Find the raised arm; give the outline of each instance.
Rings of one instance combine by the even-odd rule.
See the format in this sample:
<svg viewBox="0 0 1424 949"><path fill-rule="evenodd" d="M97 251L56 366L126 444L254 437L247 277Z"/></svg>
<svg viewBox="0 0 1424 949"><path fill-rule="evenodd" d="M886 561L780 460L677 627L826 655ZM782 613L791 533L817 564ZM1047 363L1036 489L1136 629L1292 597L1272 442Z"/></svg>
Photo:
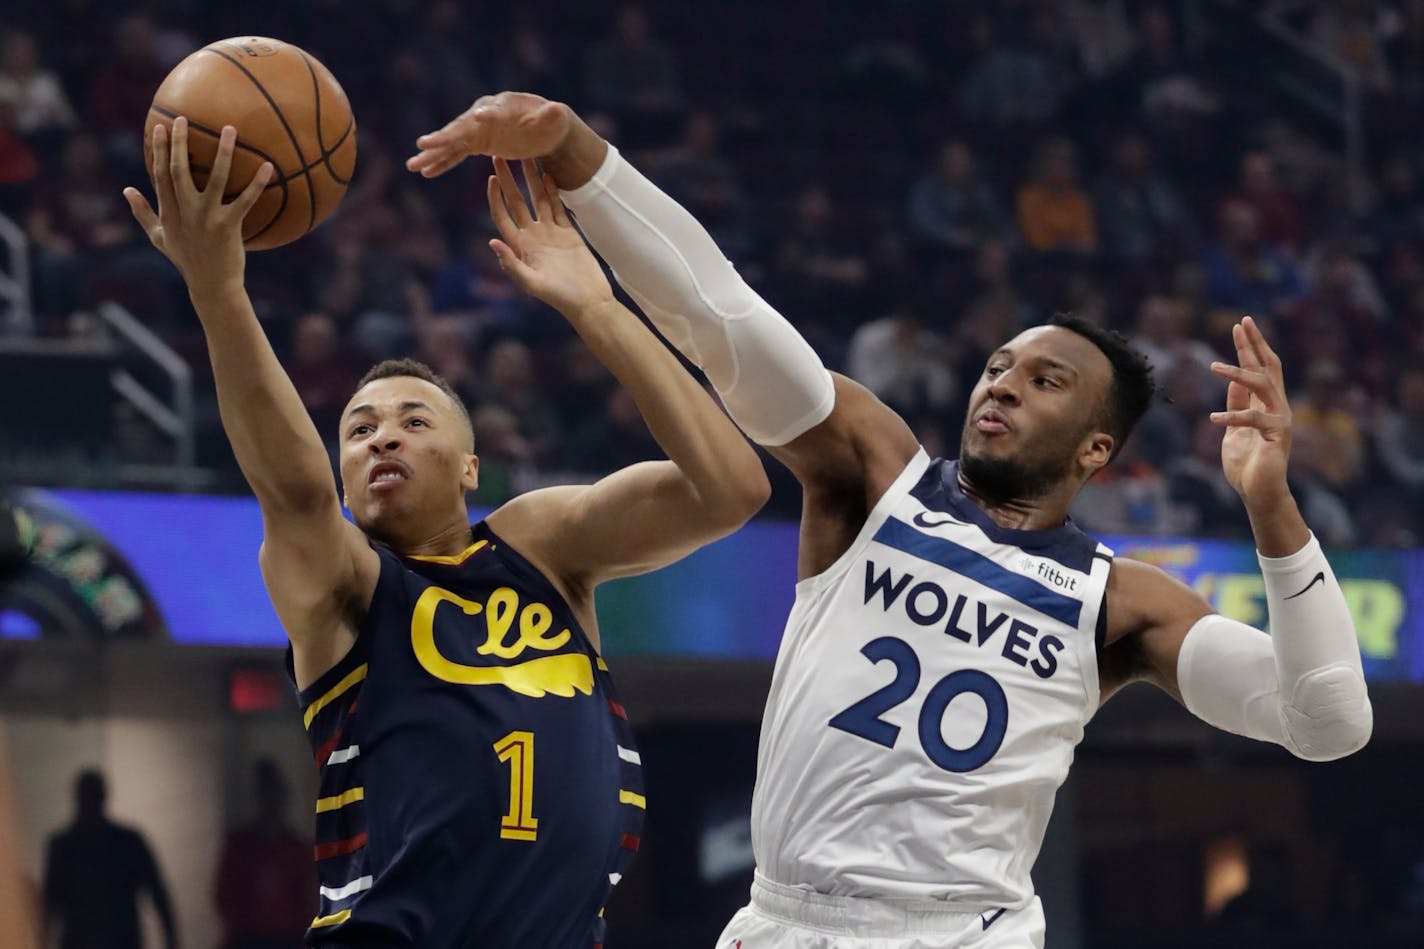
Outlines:
<svg viewBox="0 0 1424 949"><path fill-rule="evenodd" d="M151 241L180 271L203 329L215 379L222 422L242 472L259 501L265 525L261 564L271 598L292 642L298 683L304 686L335 664L354 642L355 623L350 604L369 602L380 564L361 532L343 518L325 448L291 381L282 368L254 312L244 286L245 254L241 236L242 220L261 193L273 170L267 163L232 202L222 202L237 136L234 127L225 127L206 189L196 188L188 163L186 119L179 117L170 131L161 123L153 129L153 175L158 201L157 213L136 189L127 187L123 193Z"/></svg>
<svg viewBox="0 0 1424 949"><path fill-rule="evenodd" d="M837 536L803 564L803 575L829 563L848 544L866 508L877 500L917 450L917 442L904 421L861 386L831 377L805 339L743 280L706 231L687 211L647 180L566 106L517 92L483 98L444 128L417 141L421 152L407 162L409 169L428 175L441 174L470 154L488 154L511 158L538 158L556 182L590 244L610 265L620 283L665 337L706 373L739 426L789 466L806 488L807 521L824 511Z"/></svg>
<svg viewBox="0 0 1424 949"><path fill-rule="evenodd" d="M488 198L502 240L491 241L502 267L522 289L559 310L590 348L628 390L669 461L637 464L614 473L589 486L549 488L519 497L491 516L491 524L573 589L586 592L603 579L653 570L737 529L762 506L770 488L756 453L703 389L642 322L616 300L598 264L565 213L552 180L541 178L531 161L523 166L532 197L532 209L520 193L507 163L496 160L497 177L490 178Z"/></svg>
<svg viewBox="0 0 1424 949"><path fill-rule="evenodd" d="M1214 371L1230 380L1226 411L1212 414L1213 421L1226 427L1222 461L1227 478L1243 499L1253 528L1265 586L1271 635L1214 613L1200 596L1153 566L1125 561L1115 562L1108 589L1109 643L1102 658L1104 698L1123 683L1139 677L1156 683L1205 721L1227 731L1283 745L1295 755L1311 760L1333 760L1362 748L1372 731L1372 710L1366 688L1355 627L1334 573L1308 528L1285 482L1292 420L1284 392L1280 361L1249 316L1234 328L1239 365L1213 364Z"/></svg>

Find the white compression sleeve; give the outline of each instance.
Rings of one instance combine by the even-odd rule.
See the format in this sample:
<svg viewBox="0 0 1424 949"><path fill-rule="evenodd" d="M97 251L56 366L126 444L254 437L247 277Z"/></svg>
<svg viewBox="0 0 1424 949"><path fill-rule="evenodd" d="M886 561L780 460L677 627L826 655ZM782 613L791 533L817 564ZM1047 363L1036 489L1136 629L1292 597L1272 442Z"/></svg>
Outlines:
<svg viewBox="0 0 1424 949"><path fill-rule="evenodd" d="M690 214L637 171L611 145L602 166L589 182L562 195L588 241L613 269L616 278L664 336L707 374L734 420L758 443L774 446L785 444L827 418L834 405L832 378L810 346L783 317L746 284L703 227Z"/></svg>
<svg viewBox="0 0 1424 949"><path fill-rule="evenodd" d="M1339 585L1314 536L1303 549L1285 558L1259 558L1265 582L1272 635L1215 614L1196 622L1184 639L1178 661L1178 684L1187 708L1208 723L1237 734L1281 744L1299 757L1317 761L1332 760L1357 751L1369 738L1372 728L1372 711L1365 684L1354 626Z"/></svg>

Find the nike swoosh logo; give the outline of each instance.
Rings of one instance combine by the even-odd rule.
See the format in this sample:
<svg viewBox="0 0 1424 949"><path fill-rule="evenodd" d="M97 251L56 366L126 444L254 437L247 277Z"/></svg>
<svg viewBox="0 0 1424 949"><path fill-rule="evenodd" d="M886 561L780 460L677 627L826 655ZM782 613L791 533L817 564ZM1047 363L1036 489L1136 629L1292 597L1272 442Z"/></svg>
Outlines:
<svg viewBox="0 0 1424 949"><path fill-rule="evenodd" d="M964 524L965 522L949 516L945 515L942 520L936 520L932 521L928 519L927 512L920 512L913 517L913 523L918 526L928 528L932 528L949 524Z"/></svg>
<svg viewBox="0 0 1424 949"><path fill-rule="evenodd" d="M1286 601L1300 596L1307 592L1317 583L1324 583L1324 577L1323 571L1319 571L1307 585L1307 586L1295 594L1285 597Z"/></svg>
<svg viewBox="0 0 1424 949"><path fill-rule="evenodd" d="M981 913L981 920L982 926L985 931L1002 916L1006 912L1006 908L1000 908L991 916L986 919Z"/></svg>

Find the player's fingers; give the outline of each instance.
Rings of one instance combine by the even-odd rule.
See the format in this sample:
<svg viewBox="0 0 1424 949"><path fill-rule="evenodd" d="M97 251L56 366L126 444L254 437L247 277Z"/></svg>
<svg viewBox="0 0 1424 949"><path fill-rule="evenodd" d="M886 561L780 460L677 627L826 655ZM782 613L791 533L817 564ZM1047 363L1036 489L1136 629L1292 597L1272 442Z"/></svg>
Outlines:
<svg viewBox="0 0 1424 949"><path fill-rule="evenodd" d="M1244 410L1250 406L1250 390L1238 383L1232 382L1228 385L1226 401L1226 410L1231 411Z"/></svg>
<svg viewBox="0 0 1424 949"><path fill-rule="evenodd" d="M562 200L557 186L552 175L546 173L542 175L541 182L549 201L553 220L558 226L570 227L571 223L567 210Z"/></svg>
<svg viewBox="0 0 1424 949"><path fill-rule="evenodd" d="M531 200L536 220L548 222L553 218L553 210L547 190L542 180L542 176L533 160L524 158L521 162L521 172Z"/></svg>
<svg viewBox="0 0 1424 949"><path fill-rule="evenodd" d="M487 183L487 199L489 204L491 215L498 231L506 242L516 242L519 229L517 224L512 218L508 208L500 185L495 176L489 176Z"/></svg>
<svg viewBox="0 0 1424 949"><path fill-rule="evenodd" d="M1220 362L1213 362L1210 368L1217 375L1243 387L1258 398L1267 410L1274 412L1281 408L1281 395L1273 377L1264 369L1247 369Z"/></svg>
<svg viewBox="0 0 1424 949"><path fill-rule="evenodd" d="M272 178L275 170L272 162L264 162L244 189L233 201L229 207L231 213L240 220L245 218L247 214L260 198L268 183Z"/></svg>
<svg viewBox="0 0 1424 949"><path fill-rule="evenodd" d="M526 288L536 272L526 264L510 246L500 239L490 239L489 246L495 254L503 271L507 273L520 288Z"/></svg>
<svg viewBox="0 0 1424 949"><path fill-rule="evenodd" d="M147 200L138 189L131 187L125 187L122 193L128 204L134 217L151 241L157 243L158 233L161 226L158 216Z"/></svg>
<svg viewBox="0 0 1424 949"><path fill-rule="evenodd" d="M1281 371L1281 359L1270 346L1258 324L1253 317L1247 316L1242 319L1243 330L1255 356L1264 368L1279 378Z"/></svg>
<svg viewBox="0 0 1424 949"><path fill-rule="evenodd" d="M212 205L220 204L225 193L230 173L236 138L236 128L227 124L221 131L217 150L207 183L202 193Z"/></svg>
<svg viewBox="0 0 1424 949"><path fill-rule="evenodd" d="M185 117L179 116L173 121L171 146L169 153L169 165L176 193L188 201L199 195L192 179L188 149L188 123Z"/></svg>
<svg viewBox="0 0 1424 949"><path fill-rule="evenodd" d="M1239 363L1242 367L1256 369L1262 368L1261 362L1257 357L1244 328L1242 323L1238 322L1232 326L1233 345L1236 349Z"/></svg>
<svg viewBox="0 0 1424 949"><path fill-rule="evenodd" d="M154 126L152 142L152 174L154 182L159 216L178 214L178 205L171 172L169 156L169 132L166 126L160 123Z"/></svg>
<svg viewBox="0 0 1424 949"><path fill-rule="evenodd" d="M504 197L505 203L515 223L522 228L533 222L524 196L519 189L509 165L504 159L494 158L494 165L497 179Z"/></svg>
<svg viewBox="0 0 1424 949"><path fill-rule="evenodd" d="M1255 429L1267 438L1278 436L1282 431L1284 426L1280 417L1260 409L1216 412L1211 413L1210 420L1214 424L1230 427L1242 427Z"/></svg>

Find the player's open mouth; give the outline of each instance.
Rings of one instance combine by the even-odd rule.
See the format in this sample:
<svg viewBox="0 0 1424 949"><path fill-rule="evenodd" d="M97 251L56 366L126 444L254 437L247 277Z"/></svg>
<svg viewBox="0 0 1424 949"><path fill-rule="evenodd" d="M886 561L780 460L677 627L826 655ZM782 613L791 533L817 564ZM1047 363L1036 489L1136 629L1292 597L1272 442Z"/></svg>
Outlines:
<svg viewBox="0 0 1424 949"><path fill-rule="evenodd" d="M368 478L368 485L374 486L403 482L407 480L409 476L404 466L393 462L384 462L373 467Z"/></svg>

